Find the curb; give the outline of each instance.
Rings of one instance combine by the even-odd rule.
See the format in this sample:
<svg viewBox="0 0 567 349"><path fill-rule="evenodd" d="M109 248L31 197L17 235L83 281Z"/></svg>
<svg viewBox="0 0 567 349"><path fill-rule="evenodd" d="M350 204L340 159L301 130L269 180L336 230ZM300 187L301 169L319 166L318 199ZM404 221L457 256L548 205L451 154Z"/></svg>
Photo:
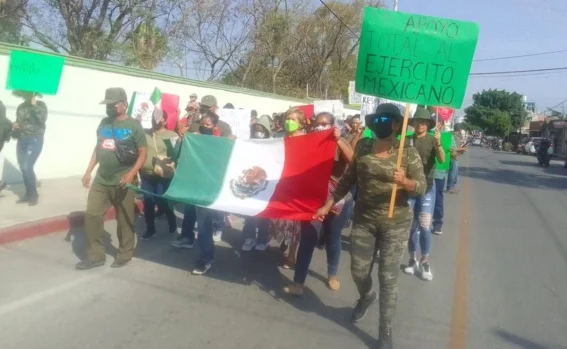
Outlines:
<svg viewBox="0 0 567 349"><path fill-rule="evenodd" d="M0 245L16 242L36 237L67 230L80 228L84 227L85 215L85 211L76 211L65 215L58 216L37 220L2 228L0 228ZM116 219L116 213L114 207L111 207L104 216L104 221L108 221ZM136 199L136 213L143 212L143 202Z"/></svg>

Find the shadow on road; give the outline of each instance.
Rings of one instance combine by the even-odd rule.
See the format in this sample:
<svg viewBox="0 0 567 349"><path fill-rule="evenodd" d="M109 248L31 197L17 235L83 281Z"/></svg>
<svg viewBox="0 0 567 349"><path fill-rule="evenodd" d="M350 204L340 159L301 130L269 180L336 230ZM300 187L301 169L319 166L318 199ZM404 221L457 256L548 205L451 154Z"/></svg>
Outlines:
<svg viewBox="0 0 567 349"><path fill-rule="evenodd" d="M506 184L517 186L530 188L551 189L565 189L567 185L567 176L561 177L552 176L550 174L565 175L565 171L561 168L549 167L545 173L542 168L542 174L525 173L512 170L496 168L478 167L468 167L468 170L462 169L458 175L466 177L485 180L490 182ZM523 163L521 164L524 166L527 164Z"/></svg>
<svg viewBox="0 0 567 349"><path fill-rule="evenodd" d="M566 347L544 345L530 340L520 336L516 335L504 330L496 329L494 332L496 336L506 341L515 345L519 348L526 349L560 349Z"/></svg>
<svg viewBox="0 0 567 349"><path fill-rule="evenodd" d="M227 227L223 233L223 241L229 245L221 244L216 246L215 261L212 269L204 276L225 282L248 286L254 285L277 301L286 303L300 311L316 314L348 330L369 347L376 346L376 339L350 322L352 307L345 307L337 308L326 305L320 297L307 287L302 297L296 298L283 293L283 287L293 282L280 271L281 255L279 248L272 247L263 252L242 252L240 248L242 243L241 230ZM153 239L145 241L138 239L145 231L145 224L142 214L136 219L136 230L138 237L135 253L136 258L183 270L190 273L199 255L199 249L196 243L194 249L176 249L169 246L169 242L175 238L175 234L166 233L167 229L167 224L165 220L156 220L157 235ZM66 238L71 244L71 248L79 260L85 258L85 235L84 230L81 226L80 218L76 218ZM116 255L117 250L112 244L110 234L105 232L107 255ZM326 282L326 278L310 269L308 275L322 283ZM72 222L73 213L69 215ZM316 249L315 253L321 253ZM345 242L349 243L348 237Z"/></svg>

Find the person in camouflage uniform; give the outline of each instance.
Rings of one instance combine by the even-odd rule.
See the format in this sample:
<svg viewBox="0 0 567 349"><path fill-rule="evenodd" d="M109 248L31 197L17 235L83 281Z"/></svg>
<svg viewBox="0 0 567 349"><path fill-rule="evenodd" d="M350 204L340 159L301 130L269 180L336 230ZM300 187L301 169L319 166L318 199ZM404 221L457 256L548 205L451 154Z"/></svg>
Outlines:
<svg viewBox="0 0 567 349"><path fill-rule="evenodd" d="M364 138L358 142L353 161L340 181L332 198L315 213L315 218L326 216L333 205L344 197L354 185L358 185L358 196L354 211L353 226L351 233L351 273L360 295L352 315L352 321L356 323L364 317L369 307L378 299L378 295L373 291L371 273L378 249L379 253L379 267L378 274L380 285L380 327L378 348L383 349L393 349L392 326L397 300L397 282L400 268L399 264L405 249L413 217L413 213L408 201L410 195L423 195L427 187L420 156L414 147L404 147L401 167L397 170L396 165L399 150L396 138L400 131L403 118L399 109L394 104L383 104L378 106L375 114L366 115L366 124L373 132L376 139ZM388 218L390 199L394 183L398 185L394 214L393 218Z"/></svg>
<svg viewBox="0 0 567 349"><path fill-rule="evenodd" d="M17 158L22 175L26 191L25 195L19 199L17 203L26 203L32 206L36 205L38 201L37 182L34 167L42 151L44 142L44 137L48 112L46 104L36 99L42 95L36 93L24 91L14 91L15 96L23 98L24 102L17 107L16 114L16 121L13 125L13 129L12 136L18 139L17 146Z"/></svg>

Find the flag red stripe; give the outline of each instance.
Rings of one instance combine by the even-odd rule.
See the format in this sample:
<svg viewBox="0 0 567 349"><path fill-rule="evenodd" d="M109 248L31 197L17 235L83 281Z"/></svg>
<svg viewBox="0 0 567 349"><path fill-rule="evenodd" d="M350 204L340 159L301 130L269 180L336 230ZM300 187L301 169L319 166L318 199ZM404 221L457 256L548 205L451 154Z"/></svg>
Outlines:
<svg viewBox="0 0 567 349"><path fill-rule="evenodd" d="M328 183L330 178L337 146L332 130L328 131L313 133L306 136L290 137L285 139L285 161L282 174L268 205L258 216L263 217L277 218L292 220L311 220L314 213L326 201L328 193Z"/></svg>

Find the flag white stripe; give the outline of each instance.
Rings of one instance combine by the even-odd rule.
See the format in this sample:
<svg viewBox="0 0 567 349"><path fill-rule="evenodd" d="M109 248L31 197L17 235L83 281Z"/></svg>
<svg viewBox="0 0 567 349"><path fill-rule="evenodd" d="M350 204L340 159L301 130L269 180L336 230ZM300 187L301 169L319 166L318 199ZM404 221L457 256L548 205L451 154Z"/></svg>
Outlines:
<svg viewBox="0 0 567 349"><path fill-rule="evenodd" d="M285 159L285 148L283 139L259 140L245 140L237 139L233 148L229 162L226 170L222 188L218 197L209 207L210 208L226 212L237 213L250 216L254 216L265 210L270 200L281 177L283 171ZM242 198L235 195L231 182L238 180L245 170L250 169L255 166L259 167L266 171L267 181L265 188L252 197L246 197Z"/></svg>

